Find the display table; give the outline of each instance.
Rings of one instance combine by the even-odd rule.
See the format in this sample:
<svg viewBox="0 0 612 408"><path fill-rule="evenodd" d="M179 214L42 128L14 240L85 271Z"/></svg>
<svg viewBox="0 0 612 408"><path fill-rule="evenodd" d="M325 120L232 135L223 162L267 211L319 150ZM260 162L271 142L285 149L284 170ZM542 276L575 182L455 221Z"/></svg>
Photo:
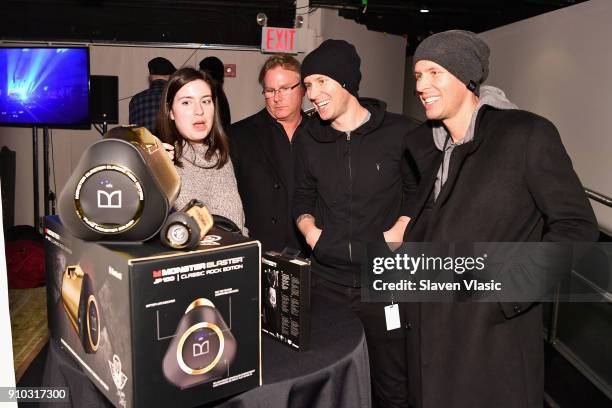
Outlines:
<svg viewBox="0 0 612 408"><path fill-rule="evenodd" d="M278 408L285 407L347 407L354 408L371 406L368 355L363 328L358 318L343 305L313 294L312 303L312 337L310 350L298 352L262 333L263 375L263 386L205 407L215 406L228 408L246 407ZM51 339L42 386L69 387L71 403L63 406L82 407L108 407L112 406L83 373L75 361L64 351L60 349L56 341ZM48 406L58 407L63 405L55 403Z"/></svg>

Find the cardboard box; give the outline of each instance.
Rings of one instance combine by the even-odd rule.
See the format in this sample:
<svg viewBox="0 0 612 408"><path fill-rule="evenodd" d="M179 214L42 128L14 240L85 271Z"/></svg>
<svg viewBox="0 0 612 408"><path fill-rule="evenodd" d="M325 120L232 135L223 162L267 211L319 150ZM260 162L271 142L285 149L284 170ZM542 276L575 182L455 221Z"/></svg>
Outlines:
<svg viewBox="0 0 612 408"><path fill-rule="evenodd" d="M310 344L310 325L311 321L310 302L310 262L305 259L290 256L269 250L262 257L262 331L297 350L307 350Z"/></svg>
<svg viewBox="0 0 612 408"><path fill-rule="evenodd" d="M83 367L83 371L108 399L117 407L191 407L242 392L261 385L260 264L260 246L258 241L249 241L239 235L215 229L206 238L203 245L192 251L170 251L156 242L132 245L104 244L83 241L71 236L54 216L45 219L45 243L48 284L48 306L49 326L52 337Z"/></svg>

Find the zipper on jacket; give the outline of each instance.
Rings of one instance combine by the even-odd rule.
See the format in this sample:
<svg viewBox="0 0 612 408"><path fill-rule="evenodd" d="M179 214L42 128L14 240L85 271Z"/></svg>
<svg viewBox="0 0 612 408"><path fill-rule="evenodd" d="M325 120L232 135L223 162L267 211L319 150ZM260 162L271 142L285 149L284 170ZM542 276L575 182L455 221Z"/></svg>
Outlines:
<svg viewBox="0 0 612 408"><path fill-rule="evenodd" d="M349 211L348 218L349 216L348 237L348 246L349 260L351 264L353 263L352 254L352 245L351 241L352 235L352 179L351 153L351 133L347 132L346 138L348 149L348 160L349 182ZM357 278L353 277L354 281L354 285L356 285L356 279Z"/></svg>

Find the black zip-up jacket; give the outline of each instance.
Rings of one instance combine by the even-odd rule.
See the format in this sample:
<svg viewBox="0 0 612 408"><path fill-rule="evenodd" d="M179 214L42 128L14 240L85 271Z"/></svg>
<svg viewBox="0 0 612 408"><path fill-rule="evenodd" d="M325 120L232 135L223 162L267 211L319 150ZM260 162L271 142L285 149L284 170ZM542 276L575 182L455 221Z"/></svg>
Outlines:
<svg viewBox="0 0 612 408"><path fill-rule="evenodd" d="M330 124L315 117L305 126L305 134L296 145L295 189L293 199L293 215L295 221L302 214L314 215L316 226L323 231L314 248L312 258L313 272L323 278L345 286L359 287L361 283L360 274L366 243L384 240L383 232L389 229L401 215L410 216L417 183L417 172L409 153L411 140L408 134L418 126L407 117L386 112L386 103L372 99L359 99L360 104L370 111L371 118L358 128L348 133L335 130Z"/></svg>

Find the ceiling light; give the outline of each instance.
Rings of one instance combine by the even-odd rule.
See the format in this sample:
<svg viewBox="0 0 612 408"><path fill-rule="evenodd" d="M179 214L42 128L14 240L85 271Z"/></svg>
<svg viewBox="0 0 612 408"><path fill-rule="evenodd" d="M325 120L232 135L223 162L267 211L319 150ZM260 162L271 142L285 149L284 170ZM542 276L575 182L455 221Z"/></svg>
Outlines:
<svg viewBox="0 0 612 408"><path fill-rule="evenodd" d="M420 8L419 12L422 13L429 13L430 11L431 10L425 7L421 7L423 8Z"/></svg>
<svg viewBox="0 0 612 408"><path fill-rule="evenodd" d="M300 28L304 25L304 18L302 15L298 15L297 17L296 15L294 26L299 29Z"/></svg>
<svg viewBox="0 0 612 408"><path fill-rule="evenodd" d="M266 14L261 12L257 14L256 18L257 24L261 26L265 26L267 25L267 21L268 19Z"/></svg>

